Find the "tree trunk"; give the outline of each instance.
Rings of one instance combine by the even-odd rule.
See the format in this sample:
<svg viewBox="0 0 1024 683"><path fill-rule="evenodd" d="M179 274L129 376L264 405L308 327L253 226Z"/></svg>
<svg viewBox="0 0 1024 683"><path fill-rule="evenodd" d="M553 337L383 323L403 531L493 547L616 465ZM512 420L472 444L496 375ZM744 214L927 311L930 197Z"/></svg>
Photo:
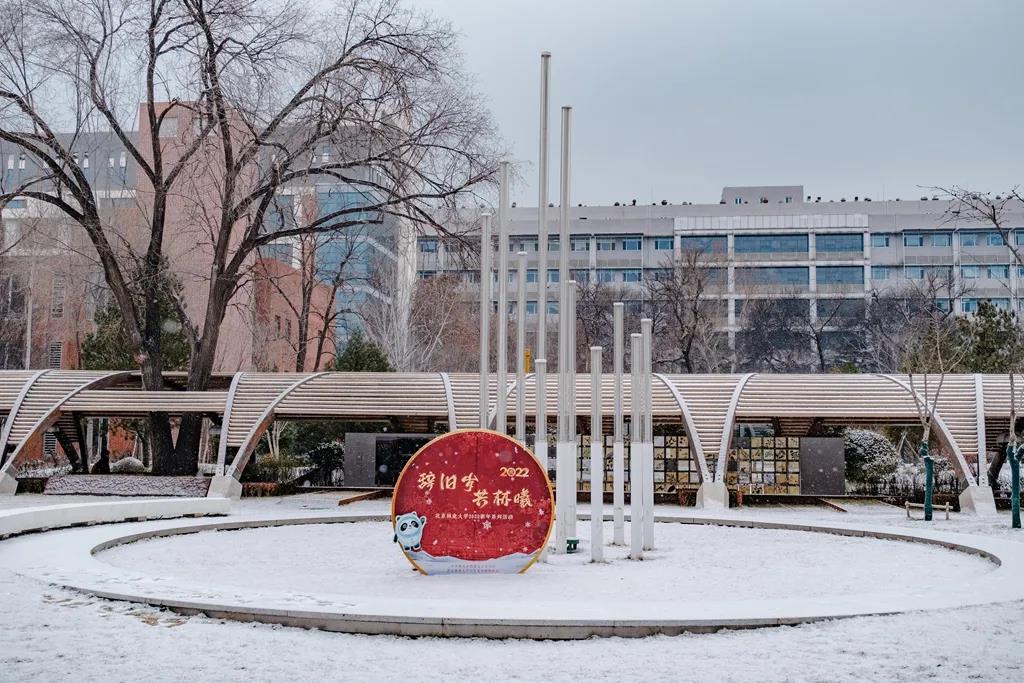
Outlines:
<svg viewBox="0 0 1024 683"><path fill-rule="evenodd" d="M988 469L988 479L994 495L998 494L999 489L998 478L1006 459L1006 446L998 449L991 462Z"/></svg>

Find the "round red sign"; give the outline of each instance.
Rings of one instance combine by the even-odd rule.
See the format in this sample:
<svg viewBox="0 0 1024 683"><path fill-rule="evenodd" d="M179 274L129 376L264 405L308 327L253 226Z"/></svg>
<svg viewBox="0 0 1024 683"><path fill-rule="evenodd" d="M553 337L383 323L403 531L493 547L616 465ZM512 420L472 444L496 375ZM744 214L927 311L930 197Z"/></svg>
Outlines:
<svg viewBox="0 0 1024 683"><path fill-rule="evenodd" d="M392 499L394 538L414 567L424 574L466 573L515 573L525 571L536 559L546 544L553 520L553 496L547 474L532 453L512 438L489 430L474 429L455 431L438 437L424 446L408 461L397 482Z"/></svg>

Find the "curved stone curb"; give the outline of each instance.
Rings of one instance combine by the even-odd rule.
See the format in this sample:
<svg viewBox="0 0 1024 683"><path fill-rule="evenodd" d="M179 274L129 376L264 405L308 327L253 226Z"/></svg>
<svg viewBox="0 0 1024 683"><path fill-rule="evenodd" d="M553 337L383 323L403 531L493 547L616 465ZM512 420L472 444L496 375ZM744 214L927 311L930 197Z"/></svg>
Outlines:
<svg viewBox="0 0 1024 683"><path fill-rule="evenodd" d="M204 497L198 498L140 499L136 500L104 500L86 503L70 503L0 510L0 540L22 534L83 525L104 524L153 519L162 519L191 516L226 515L230 510L231 500Z"/></svg>
<svg viewBox="0 0 1024 683"><path fill-rule="evenodd" d="M1024 544L987 537L962 534L846 524L808 524L740 518L662 515L655 518L662 522L792 530L925 543L982 556L995 565L991 572L953 582L929 591L875 592L824 597L697 602L678 600L647 602L602 601L598 603L552 602L533 604L525 614L522 603L369 598L356 595L305 595L212 588L174 583L168 579L141 575L102 563L92 555L114 546L144 539L213 530L227 530L286 525L380 521L388 518L380 513L237 517L214 522L151 522L132 525L132 529L91 527L11 540L0 544L0 563L19 573L100 597L148 604L188 614L353 633L422 636L563 639L609 636L633 637L798 624L830 619L971 606L1024 599L1024 587L1018 579L1024 569ZM62 566L53 566L55 543L62 549ZM518 618L505 618L502 614L520 614Z"/></svg>

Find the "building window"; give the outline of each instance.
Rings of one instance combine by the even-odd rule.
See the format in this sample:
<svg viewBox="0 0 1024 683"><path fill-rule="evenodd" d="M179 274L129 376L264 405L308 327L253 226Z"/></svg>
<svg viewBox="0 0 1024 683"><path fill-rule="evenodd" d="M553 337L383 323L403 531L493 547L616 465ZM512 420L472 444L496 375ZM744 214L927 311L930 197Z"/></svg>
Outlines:
<svg viewBox="0 0 1024 683"><path fill-rule="evenodd" d="M48 367L51 369L58 369L62 367L63 353L63 341L54 341L49 344L48 351Z"/></svg>
<svg viewBox="0 0 1024 683"><path fill-rule="evenodd" d="M548 252L556 252L560 250L560 237L548 237Z"/></svg>
<svg viewBox="0 0 1024 683"><path fill-rule="evenodd" d="M643 308L642 301L636 300L628 300L624 302L624 312L631 315L641 315L643 312Z"/></svg>
<svg viewBox="0 0 1024 683"><path fill-rule="evenodd" d="M64 312L66 293L66 281L64 277L60 276L55 276L53 281L51 293L51 318L63 318Z"/></svg>
<svg viewBox="0 0 1024 683"><path fill-rule="evenodd" d="M991 279L1007 279L1009 276L1009 266L1004 264L987 265L987 277Z"/></svg>
<svg viewBox="0 0 1024 683"><path fill-rule="evenodd" d="M603 283L612 283L615 279L614 274L615 274L614 270L608 269L598 269L597 274L598 282Z"/></svg>
<svg viewBox="0 0 1024 683"><path fill-rule="evenodd" d="M978 300L974 298L964 298L962 301L962 309L964 313L973 313L977 312L978 306Z"/></svg>
<svg viewBox="0 0 1024 683"><path fill-rule="evenodd" d="M24 170L26 166L26 158L24 154L20 154L19 157L18 162L18 166L19 170Z"/></svg>
<svg viewBox="0 0 1024 683"><path fill-rule="evenodd" d="M1007 298L991 298L986 301L989 305L999 310L1006 311L1010 311L1010 300Z"/></svg>
<svg viewBox="0 0 1024 683"><path fill-rule="evenodd" d="M792 196L786 196L784 201L785 201L786 204L788 204L792 203Z"/></svg>
<svg viewBox="0 0 1024 683"><path fill-rule="evenodd" d="M734 200L734 204L739 205L743 204L742 203L742 198L740 197L736 197Z"/></svg>
<svg viewBox="0 0 1024 683"><path fill-rule="evenodd" d="M685 252L708 253L725 253L727 249L727 236L683 236L679 238L681 250Z"/></svg>
<svg viewBox="0 0 1024 683"><path fill-rule="evenodd" d="M757 284L786 285L807 285L809 281L809 269L805 267L762 267L758 268L736 268L737 280L744 283Z"/></svg>
<svg viewBox="0 0 1024 683"><path fill-rule="evenodd" d="M421 239L419 242L419 251L422 253L436 253L438 249L438 241L435 239Z"/></svg>
<svg viewBox="0 0 1024 683"><path fill-rule="evenodd" d="M735 253L806 253L808 249L808 234L800 235L739 235L735 237Z"/></svg>
<svg viewBox="0 0 1024 683"><path fill-rule="evenodd" d="M282 331L282 319L280 315L274 315L275 323L275 330L277 335L280 336Z"/></svg>
<svg viewBox="0 0 1024 683"><path fill-rule="evenodd" d="M905 278L910 279L919 280L924 279L925 268L922 266L905 266Z"/></svg>
<svg viewBox="0 0 1024 683"><path fill-rule="evenodd" d="M527 315L536 315L538 311L538 304L536 300L532 301L527 301L526 306L526 311Z"/></svg>
<svg viewBox="0 0 1024 683"><path fill-rule="evenodd" d="M971 247L978 246L980 242L980 235L977 233L972 233L966 232L960 234L961 246L966 247Z"/></svg>
<svg viewBox="0 0 1024 683"><path fill-rule="evenodd" d="M654 250L671 250L673 247L674 238L670 237L656 237L654 240Z"/></svg>
<svg viewBox="0 0 1024 683"><path fill-rule="evenodd" d="M7 158L7 169L9 170L13 170L14 166L14 156L13 154L9 154Z"/></svg>
<svg viewBox="0 0 1024 683"><path fill-rule="evenodd" d="M917 233L911 233L907 234L904 234L904 247L920 247L924 246L924 235Z"/></svg>
<svg viewBox="0 0 1024 683"><path fill-rule="evenodd" d="M630 283L639 283L641 280L641 269L626 269L622 271L623 282Z"/></svg>
<svg viewBox="0 0 1024 683"><path fill-rule="evenodd" d="M573 237L571 240L571 251L575 252L588 251L590 242L589 237Z"/></svg>
<svg viewBox="0 0 1024 683"><path fill-rule="evenodd" d="M570 279L579 284L586 284L590 282L589 274L589 270L585 269L570 269Z"/></svg>
<svg viewBox="0 0 1024 683"><path fill-rule="evenodd" d="M527 284L536 284L538 277L537 269L527 269L526 280Z"/></svg>
<svg viewBox="0 0 1024 683"><path fill-rule="evenodd" d="M871 279L877 281L881 281L890 279L890 269L886 266L871 266Z"/></svg>
<svg viewBox="0 0 1024 683"><path fill-rule="evenodd" d="M640 251L642 247L642 239L637 237L635 238L627 238L623 240L623 247L622 247L624 251Z"/></svg>
<svg viewBox="0 0 1024 683"><path fill-rule="evenodd" d="M890 246L890 234L881 233L871 234L871 246L878 248L885 248Z"/></svg>
<svg viewBox="0 0 1024 683"><path fill-rule="evenodd" d="M935 304L937 309L944 312L950 312L952 307L950 299L946 298L940 298L935 300Z"/></svg>
<svg viewBox="0 0 1024 683"><path fill-rule="evenodd" d="M597 251L611 251L615 250L615 240L607 238L599 238L597 241Z"/></svg>
<svg viewBox="0 0 1024 683"><path fill-rule="evenodd" d="M932 235L932 246L939 247L950 247L952 242L950 233L936 233Z"/></svg>
<svg viewBox="0 0 1024 683"><path fill-rule="evenodd" d="M819 266L816 270L816 279L818 284L858 284L862 285L864 281L864 269L860 266Z"/></svg>
<svg viewBox="0 0 1024 683"><path fill-rule="evenodd" d="M556 284L560 282L560 273L558 269L548 269L548 273L547 280L548 284Z"/></svg>
<svg viewBox="0 0 1024 683"><path fill-rule="evenodd" d="M549 301L546 306L548 315L558 315L559 310L559 306L557 301Z"/></svg>
<svg viewBox="0 0 1024 683"><path fill-rule="evenodd" d="M961 274L964 279L979 279L981 276L981 267L977 265L966 265L961 267Z"/></svg>
<svg viewBox="0 0 1024 683"><path fill-rule="evenodd" d="M993 246L998 247L1005 246L1005 241L1001 233L995 232L997 233L987 233L987 237L986 242L987 246Z"/></svg>
<svg viewBox="0 0 1024 683"><path fill-rule="evenodd" d="M285 320L285 337L290 341L292 337L292 322L290 318Z"/></svg>
<svg viewBox="0 0 1024 683"><path fill-rule="evenodd" d="M816 245L817 252L863 252L863 235L859 233L857 234L818 234L815 239Z"/></svg>
<svg viewBox="0 0 1024 683"><path fill-rule="evenodd" d="M120 168L125 169L127 160L126 157L126 152L122 151L119 156L119 164Z"/></svg>
<svg viewBox="0 0 1024 683"><path fill-rule="evenodd" d="M83 156L82 167L86 169L88 169L90 164L90 162L88 153L84 153Z"/></svg>

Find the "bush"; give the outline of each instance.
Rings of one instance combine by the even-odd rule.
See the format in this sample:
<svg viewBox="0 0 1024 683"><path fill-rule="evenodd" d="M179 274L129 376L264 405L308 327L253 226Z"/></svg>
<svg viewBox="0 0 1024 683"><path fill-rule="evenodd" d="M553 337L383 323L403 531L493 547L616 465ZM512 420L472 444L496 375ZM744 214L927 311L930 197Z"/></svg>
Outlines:
<svg viewBox="0 0 1024 683"><path fill-rule="evenodd" d="M873 431L860 429L847 429L844 435L844 446L846 466L846 479L852 483L879 484L895 476L901 464L897 451L891 442L879 433Z"/></svg>
<svg viewBox="0 0 1024 683"><path fill-rule="evenodd" d="M281 458L275 458L265 455L258 457L254 456L242 472L241 482L287 483L296 477L296 469L304 464L283 454Z"/></svg>
<svg viewBox="0 0 1024 683"><path fill-rule="evenodd" d="M140 460L134 457L128 456L110 464L110 472L113 474L141 474L147 472L146 468Z"/></svg>

